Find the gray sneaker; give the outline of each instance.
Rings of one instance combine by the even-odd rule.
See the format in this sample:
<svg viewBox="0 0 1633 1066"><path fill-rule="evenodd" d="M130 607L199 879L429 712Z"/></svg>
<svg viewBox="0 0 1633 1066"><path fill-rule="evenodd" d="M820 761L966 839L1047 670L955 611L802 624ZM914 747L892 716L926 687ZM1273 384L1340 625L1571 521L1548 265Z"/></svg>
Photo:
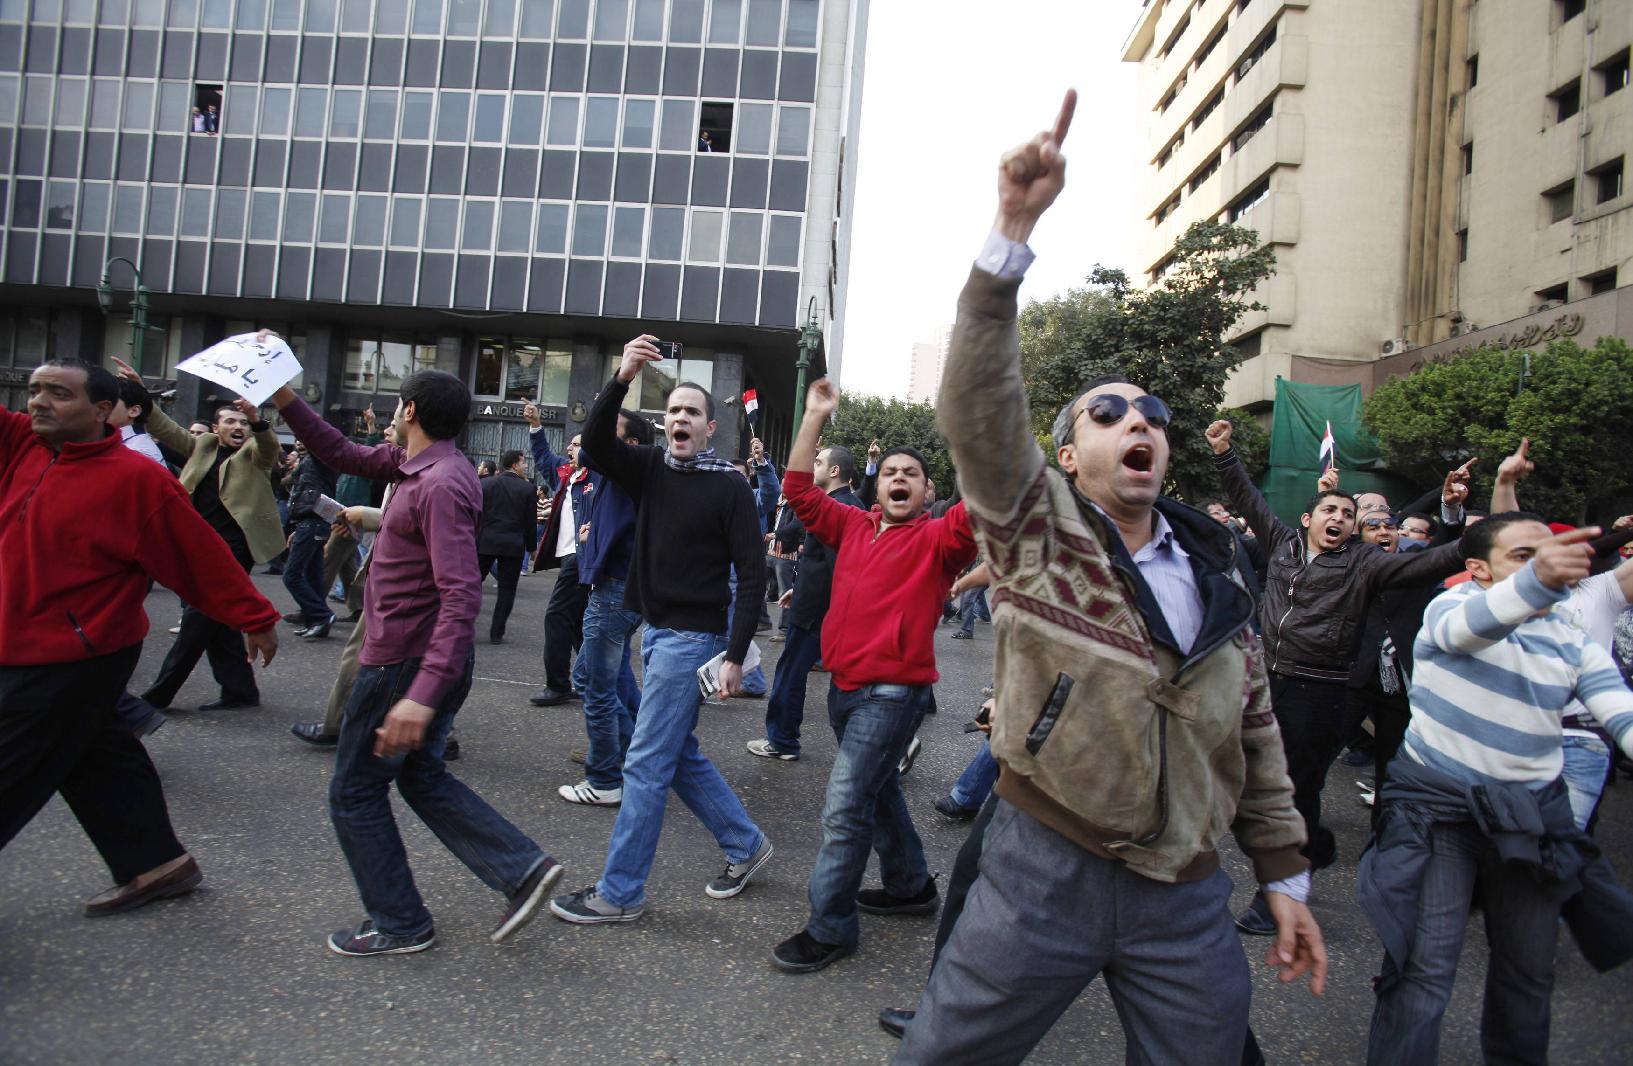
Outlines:
<svg viewBox="0 0 1633 1066"><path fill-rule="evenodd" d="M581 891L553 899L549 907L553 914L562 920L576 924L592 924L633 921L641 916L644 911L644 905L621 909L599 896L596 885L592 884Z"/></svg>
<svg viewBox="0 0 1633 1066"><path fill-rule="evenodd" d="M761 868L773 854L773 845L763 833L761 845L749 859L742 863L728 863L721 875L710 882L706 887L707 895L715 899L727 899L735 896L743 890L751 876Z"/></svg>
<svg viewBox="0 0 1633 1066"><path fill-rule="evenodd" d="M798 752L789 752L778 748L768 739L758 739L747 742L747 750L752 754L760 757L786 761L796 761L800 758Z"/></svg>

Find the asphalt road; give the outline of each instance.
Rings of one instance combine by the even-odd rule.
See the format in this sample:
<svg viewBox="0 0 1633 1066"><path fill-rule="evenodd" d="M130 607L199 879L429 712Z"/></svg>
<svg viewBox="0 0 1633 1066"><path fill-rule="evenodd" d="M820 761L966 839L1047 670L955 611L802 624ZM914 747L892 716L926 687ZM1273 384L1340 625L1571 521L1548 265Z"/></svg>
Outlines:
<svg viewBox="0 0 1633 1066"><path fill-rule="evenodd" d="M802 926L832 742L825 720L825 683L811 686L803 761L785 764L749 756L743 744L762 735L763 700L704 708L700 739L778 850L742 897L714 902L702 890L724 861L696 819L673 802L649 884L647 915L631 925L574 928L545 915L500 948L486 940L503 902L466 871L399 803L397 808L418 882L437 919L437 947L414 956L346 960L324 950L323 937L363 916L325 812L330 758L287 734L289 722L320 716L345 634L310 646L288 636L263 678L261 709L207 714L182 710L150 741L178 831L207 874L201 892L96 922L79 916L83 901L107 886L107 871L58 799L0 855L0 1063L539 1063L884 1063L896 1045L874 1022L880 1007L913 1005L922 989L936 919L864 917L860 951L818 975L784 976L770 965L769 949ZM576 889L598 877L615 811L566 805L554 789L579 777L567 754L584 742L579 705L537 710L525 700L543 679L539 653L549 575L524 578L506 646L478 645L477 681L458 722L465 755L455 771L568 866L564 886ZM1341 864L1319 878L1313 903L1333 960L1327 996L1316 1001L1304 987L1281 988L1258 961L1268 942L1250 938L1256 985L1251 1022L1271 1063L1352 1063L1362 1060L1379 947L1353 901L1354 864L1364 837L1365 811L1354 799L1356 771L1339 765L1330 779L1328 809L1343 852ZM937 635L942 713L924 726L924 754L903 784L935 870L946 877L966 830L930 810L976 748L961 731L992 671L992 630L981 625L971 643ZM1581 1064L1625 1061L1633 1039L1633 982L1628 971L1596 976L1562 936L1553 1016L1552 1058ZM1029 1061L1042 1064L1122 1062L1122 1030L1098 981L1069 1010ZM1486 951L1478 921L1472 924L1442 1050L1446 1063L1479 1061L1477 1022ZM1609 793L1599 835L1624 869L1633 846L1633 784ZM155 627L135 679L142 686L154 675L178 613L174 597L160 590L147 603ZM203 665L176 701L186 709L217 695ZM1251 891L1245 863L1226 849L1240 904ZM278 605L292 602L274 577L255 579ZM771 663L781 645L761 643Z"/></svg>

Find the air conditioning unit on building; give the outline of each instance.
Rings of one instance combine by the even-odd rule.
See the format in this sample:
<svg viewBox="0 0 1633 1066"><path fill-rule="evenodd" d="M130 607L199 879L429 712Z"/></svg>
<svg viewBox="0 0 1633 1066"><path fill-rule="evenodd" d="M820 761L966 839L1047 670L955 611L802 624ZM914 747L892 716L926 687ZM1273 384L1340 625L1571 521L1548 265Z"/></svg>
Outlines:
<svg viewBox="0 0 1633 1066"><path fill-rule="evenodd" d="M1380 347L1380 354L1383 356L1391 356L1400 354L1406 351L1409 346L1405 338L1395 338L1382 343Z"/></svg>
<svg viewBox="0 0 1633 1066"><path fill-rule="evenodd" d="M1467 320L1454 323L1451 329L1452 337L1461 337L1477 331L1480 327L1476 324Z"/></svg>
<svg viewBox="0 0 1633 1066"><path fill-rule="evenodd" d="M1547 300L1538 304L1532 309L1532 313L1542 313L1563 306L1564 301L1558 300Z"/></svg>

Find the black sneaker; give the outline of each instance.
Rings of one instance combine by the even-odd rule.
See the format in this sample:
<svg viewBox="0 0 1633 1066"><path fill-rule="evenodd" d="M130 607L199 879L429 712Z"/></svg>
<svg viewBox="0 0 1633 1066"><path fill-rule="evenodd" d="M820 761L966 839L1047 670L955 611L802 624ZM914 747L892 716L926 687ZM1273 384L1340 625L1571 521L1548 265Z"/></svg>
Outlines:
<svg viewBox="0 0 1633 1066"><path fill-rule="evenodd" d="M365 920L354 930L339 930L328 938L327 945L332 952L343 956L360 957L389 954L415 953L429 949L435 942L434 929L427 929L423 933L410 937L394 936L377 931L372 920Z"/></svg>
<svg viewBox="0 0 1633 1066"><path fill-rule="evenodd" d="M911 769L922 750L922 742L916 734L910 740L903 755L898 764L898 776L905 776Z"/></svg>
<svg viewBox="0 0 1633 1066"><path fill-rule="evenodd" d="M818 941L803 930L780 944L772 952L772 961L777 968L788 973L807 973L819 970L854 952L854 946L826 944Z"/></svg>
<svg viewBox="0 0 1633 1066"><path fill-rule="evenodd" d="M762 843L755 853L745 862L740 864L728 863L722 874L710 882L706 887L707 895L715 899L725 899L733 897L743 890L751 876L767 862L773 853L773 847L769 839L762 834Z"/></svg>
<svg viewBox="0 0 1633 1066"><path fill-rule="evenodd" d="M907 1025L911 1023L917 1013L914 1009L886 1008L880 1012L879 1023L882 1029L890 1035L899 1039L903 1038Z"/></svg>
<svg viewBox="0 0 1633 1066"><path fill-rule="evenodd" d="M863 912L880 915L931 915L939 908L939 898L934 879L932 877L920 892L910 897L895 896L883 889L870 889L859 891L856 897L857 906Z"/></svg>
<svg viewBox="0 0 1633 1066"><path fill-rule="evenodd" d="M966 822L973 820L979 813L980 807L965 807L958 804L948 795L934 800L932 805L935 811L947 818L955 821Z"/></svg>
<svg viewBox="0 0 1633 1066"><path fill-rule="evenodd" d="M518 890L508 898L508 906L503 919L490 935L492 943L499 943L532 920L563 874L564 868L547 855Z"/></svg>
<svg viewBox="0 0 1633 1066"><path fill-rule="evenodd" d="M575 924L592 924L634 921L644 913L644 904L622 909L600 897L596 885L593 884L578 892L551 900L550 907L553 914L560 919Z"/></svg>
<svg viewBox="0 0 1633 1066"><path fill-rule="evenodd" d="M1277 934L1277 927L1269 911L1268 905L1263 894L1255 894L1252 905L1234 919L1236 926L1243 932L1253 935L1268 936Z"/></svg>

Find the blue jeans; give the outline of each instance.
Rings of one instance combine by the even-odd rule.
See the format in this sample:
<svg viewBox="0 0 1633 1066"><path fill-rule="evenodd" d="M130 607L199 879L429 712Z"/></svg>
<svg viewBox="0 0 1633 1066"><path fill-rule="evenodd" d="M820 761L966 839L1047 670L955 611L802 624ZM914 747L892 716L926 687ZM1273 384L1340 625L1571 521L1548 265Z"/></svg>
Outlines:
<svg viewBox="0 0 1633 1066"><path fill-rule="evenodd" d="M1421 885L1418 916L1409 956L1400 967L1388 955L1374 984L1377 997L1370 1030L1367 1061L1374 1066L1408 1066L1438 1062L1441 1027L1456 976L1472 902L1478 888L1490 951L1481 1024L1481 1042L1488 1061L1543 1062L1547 1057L1550 1005L1560 904L1549 899L1550 886L1537 883L1523 866L1504 864L1486 837L1471 823L1438 823L1429 827L1431 854Z"/></svg>
<svg viewBox="0 0 1633 1066"><path fill-rule="evenodd" d="M977 616L990 624L991 617L986 600L986 588L967 589L961 596L959 614L961 621L961 631L972 635Z"/></svg>
<svg viewBox="0 0 1633 1066"><path fill-rule="evenodd" d="M1611 759L1608 747L1602 739L1565 734L1562 738L1563 758L1563 776L1576 825L1585 831L1599 803L1607 778Z"/></svg>
<svg viewBox="0 0 1633 1066"><path fill-rule="evenodd" d="M612 833L606 867L598 885L598 893L613 905L626 908L644 904L644 887L656 850L670 787L713 835L730 863L744 863L759 849L764 837L728 784L700 749L694 733L702 698L695 671L727 647L725 635L648 627L643 639L643 687L633 735L624 763L624 792Z"/></svg>
<svg viewBox="0 0 1633 1066"><path fill-rule="evenodd" d="M285 586L301 609L306 626L315 626L330 620L333 616L326 604L323 582L323 552L331 530L330 524L317 517L306 517L297 522L282 579Z"/></svg>
<svg viewBox="0 0 1633 1066"><path fill-rule="evenodd" d="M957 780L950 791L950 798L960 807L977 808L984 804L996 781L998 774L998 765L991 753L989 743L983 742L982 747Z"/></svg>
<svg viewBox="0 0 1633 1066"><path fill-rule="evenodd" d="M883 889L895 896L915 896L930 880L921 842L913 826L900 787L897 765L929 706L930 687L875 683L847 693L830 683L829 718L839 745L821 817L823 839L809 883L811 915L805 930L820 943L856 945L859 935L856 897L868 864L870 849L878 852Z"/></svg>
<svg viewBox="0 0 1633 1066"><path fill-rule="evenodd" d="M442 757L449 731L471 685L474 651L467 659L461 679L440 702L420 748L403 756L384 758L374 755L375 734L389 709L404 695L419 669L419 659L360 669L343 718L329 794L331 820L369 916L383 933L413 937L432 927L432 918L415 885L391 807L389 789L394 780L403 799L456 857L491 889L513 895L547 856L540 847L447 771Z"/></svg>
<svg viewBox="0 0 1633 1066"><path fill-rule="evenodd" d="M797 755L800 750L800 730L804 714L808 678L812 667L821 659L820 634L791 623L788 627L785 645L776 668L766 713L766 737L778 750Z"/></svg>
<svg viewBox="0 0 1633 1066"><path fill-rule="evenodd" d="M592 587L583 619L583 643L574 668L574 684L583 698L588 743L585 762L587 781L598 790L622 787L622 766L632 737L640 696L630 663L632 637L641 624L641 615L623 608L625 580L607 579Z"/></svg>

